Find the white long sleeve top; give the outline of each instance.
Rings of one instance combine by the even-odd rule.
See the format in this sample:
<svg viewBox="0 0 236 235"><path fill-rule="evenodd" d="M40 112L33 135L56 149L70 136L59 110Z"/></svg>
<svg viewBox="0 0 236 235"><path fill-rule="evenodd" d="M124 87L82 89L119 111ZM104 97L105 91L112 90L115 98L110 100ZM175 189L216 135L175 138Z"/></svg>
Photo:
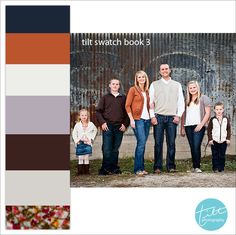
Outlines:
<svg viewBox="0 0 236 235"><path fill-rule="evenodd" d="M77 122L72 132L72 137L76 145L83 137L87 137L90 141L91 143L95 138L97 133L97 129L95 125L91 122L89 122L87 127L85 128L83 128L81 120L80 122Z"/></svg>

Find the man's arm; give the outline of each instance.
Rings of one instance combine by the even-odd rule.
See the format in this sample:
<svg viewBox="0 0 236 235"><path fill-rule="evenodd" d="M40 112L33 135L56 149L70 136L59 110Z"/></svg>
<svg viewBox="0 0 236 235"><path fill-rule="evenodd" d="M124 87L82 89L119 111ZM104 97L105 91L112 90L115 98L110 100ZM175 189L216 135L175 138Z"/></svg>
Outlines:
<svg viewBox="0 0 236 235"><path fill-rule="evenodd" d="M154 107L155 109L154 100L154 91L155 93L154 89L153 82L150 86L149 90L150 104L149 112L150 114L151 122L153 125L157 125L157 120L155 116Z"/></svg>
<svg viewBox="0 0 236 235"><path fill-rule="evenodd" d="M126 130L130 124L130 120L126 110L126 101L127 97L125 96L124 102L123 105L123 109L124 115L123 124L125 128Z"/></svg>
<svg viewBox="0 0 236 235"><path fill-rule="evenodd" d="M181 84L179 84L179 91L178 96L177 111L177 116L180 117L181 117L185 109L185 103L184 99L183 92Z"/></svg>

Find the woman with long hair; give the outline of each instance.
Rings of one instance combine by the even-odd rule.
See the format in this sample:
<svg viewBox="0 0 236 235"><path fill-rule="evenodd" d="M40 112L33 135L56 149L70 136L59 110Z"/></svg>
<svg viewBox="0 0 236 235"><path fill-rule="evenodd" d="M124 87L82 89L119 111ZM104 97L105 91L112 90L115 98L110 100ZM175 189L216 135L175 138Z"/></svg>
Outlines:
<svg viewBox="0 0 236 235"><path fill-rule="evenodd" d="M203 171L200 169L201 157L201 144L204 136L207 123L210 117L211 111L211 102L210 98L205 95L201 95L199 83L194 80L187 83L187 92L185 106L185 111L182 116L181 127L181 136L185 136L186 134L190 147L193 167L191 172L200 173Z"/></svg>
<svg viewBox="0 0 236 235"><path fill-rule="evenodd" d="M149 87L149 80L147 74L141 70L135 73L134 86L130 88L127 96L126 103L126 110L128 115L130 119L130 124L134 132L137 142L135 152L134 169L134 173L138 176L143 176L148 174L144 167L144 159L145 147L148 136L149 136L150 124L149 103L150 101L148 89Z"/></svg>

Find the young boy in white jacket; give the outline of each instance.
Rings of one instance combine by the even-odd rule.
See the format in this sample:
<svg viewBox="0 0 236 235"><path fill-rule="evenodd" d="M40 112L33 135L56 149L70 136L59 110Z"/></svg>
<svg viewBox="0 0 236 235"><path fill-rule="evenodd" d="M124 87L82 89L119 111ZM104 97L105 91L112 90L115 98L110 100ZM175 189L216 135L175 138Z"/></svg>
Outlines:
<svg viewBox="0 0 236 235"><path fill-rule="evenodd" d="M230 143L231 132L231 128L230 123L228 118L223 115L224 111L224 107L223 103L219 102L214 105L214 108L215 116L210 119L207 132L208 134L208 141L211 146L212 156L212 168L215 173L218 172L222 172L224 171L225 163L225 155L227 147Z"/></svg>

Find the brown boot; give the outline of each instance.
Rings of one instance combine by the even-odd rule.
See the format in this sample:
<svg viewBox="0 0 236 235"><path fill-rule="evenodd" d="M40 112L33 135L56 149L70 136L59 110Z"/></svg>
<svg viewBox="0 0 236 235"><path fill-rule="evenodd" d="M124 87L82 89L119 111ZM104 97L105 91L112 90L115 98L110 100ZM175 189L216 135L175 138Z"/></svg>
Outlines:
<svg viewBox="0 0 236 235"><path fill-rule="evenodd" d="M79 175L83 175L84 173L84 167L83 166L85 165L79 164L77 166L78 173L77 171L78 176Z"/></svg>
<svg viewBox="0 0 236 235"><path fill-rule="evenodd" d="M89 164L84 164L84 174L90 174L89 168Z"/></svg>

